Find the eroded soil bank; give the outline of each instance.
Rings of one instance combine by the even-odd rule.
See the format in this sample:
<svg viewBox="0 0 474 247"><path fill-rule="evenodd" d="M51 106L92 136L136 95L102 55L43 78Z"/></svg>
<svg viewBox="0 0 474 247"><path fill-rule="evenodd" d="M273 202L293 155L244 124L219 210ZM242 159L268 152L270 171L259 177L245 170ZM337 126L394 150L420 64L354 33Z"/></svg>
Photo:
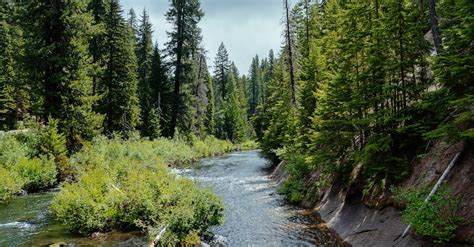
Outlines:
<svg viewBox="0 0 474 247"><path fill-rule="evenodd" d="M301 204L306 208L315 209L330 228L337 232L343 240L354 246L405 246L409 247L426 246L472 246L474 242L474 158L473 149L462 143L450 145L444 142L437 142L427 149L427 154L412 163L412 175L401 185L406 188L425 184L434 185L457 153L463 150L462 155L449 174L446 181L453 194L460 195L462 203L459 213L465 220L465 224L458 229L456 238L451 244L438 245L429 240L417 236L412 232L404 238L400 237L407 226L401 219L401 210L393 203L388 192L373 198L364 198L360 190L353 188L346 190L336 181L329 187L322 190L318 193L308 195ZM270 177L278 183L284 182L287 177L285 169L286 164L282 161L273 171ZM308 176L307 184L319 178L319 174L316 172Z"/></svg>

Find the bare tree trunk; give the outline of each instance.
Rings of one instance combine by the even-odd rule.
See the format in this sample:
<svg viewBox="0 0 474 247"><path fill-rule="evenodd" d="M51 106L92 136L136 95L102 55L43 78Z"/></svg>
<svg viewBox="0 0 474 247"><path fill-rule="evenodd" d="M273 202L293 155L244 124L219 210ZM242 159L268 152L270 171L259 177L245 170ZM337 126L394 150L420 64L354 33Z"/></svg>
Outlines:
<svg viewBox="0 0 474 247"><path fill-rule="evenodd" d="M292 43L290 25L289 7L288 0L284 0L286 16L286 32L287 40L288 58L288 62L290 70L291 93L291 102L293 106L296 106L296 84L294 74L293 56Z"/></svg>
<svg viewBox="0 0 474 247"><path fill-rule="evenodd" d="M442 40L439 32L438 23L438 18L436 12L435 0L429 0L429 8L431 23L431 29L433 36L434 40L435 48L436 53L439 54L441 50L442 46Z"/></svg>

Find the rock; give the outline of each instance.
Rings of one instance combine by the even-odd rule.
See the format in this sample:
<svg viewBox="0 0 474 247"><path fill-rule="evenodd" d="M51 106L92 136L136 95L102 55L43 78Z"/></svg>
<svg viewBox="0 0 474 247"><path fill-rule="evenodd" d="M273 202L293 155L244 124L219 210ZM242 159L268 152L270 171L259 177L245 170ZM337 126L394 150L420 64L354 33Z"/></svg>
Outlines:
<svg viewBox="0 0 474 247"><path fill-rule="evenodd" d="M220 235L214 235L213 239L212 240L209 245L212 247L225 247L229 246L229 244L227 238Z"/></svg>
<svg viewBox="0 0 474 247"><path fill-rule="evenodd" d="M202 241L200 246L203 247L210 247L210 245L206 243L203 242Z"/></svg>
<svg viewBox="0 0 474 247"><path fill-rule="evenodd" d="M108 235L105 233L100 232L96 232L92 234L91 234L90 238L95 240L99 240L104 238Z"/></svg>
<svg viewBox="0 0 474 247"><path fill-rule="evenodd" d="M18 192L18 195L21 196L27 196L28 194L29 193L25 190L22 190Z"/></svg>

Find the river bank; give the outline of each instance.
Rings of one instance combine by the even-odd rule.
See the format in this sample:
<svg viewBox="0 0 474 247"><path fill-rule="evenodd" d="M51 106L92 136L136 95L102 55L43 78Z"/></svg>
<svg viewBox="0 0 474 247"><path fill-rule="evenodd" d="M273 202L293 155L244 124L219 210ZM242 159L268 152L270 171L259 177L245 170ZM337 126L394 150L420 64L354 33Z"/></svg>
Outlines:
<svg viewBox="0 0 474 247"><path fill-rule="evenodd" d="M459 209L459 213L466 222L457 230L456 240L448 244L435 244L430 240L416 235L412 232L402 239L401 235L407 226L403 221L401 211L390 198L390 194L385 193L374 198L363 197L362 192L354 188L346 189L336 180L331 185L314 194L306 196L301 203L303 207L317 211L328 226L340 235L343 240L354 246L405 246L409 247L424 246L472 246L474 240L473 236L474 202L473 194L474 182L473 152L461 142L456 145L449 145L443 142L438 142L429 148L427 155L413 162L413 173L401 186L405 188L414 187L426 184L433 185L438 179L451 161L455 154L466 148L464 154L448 176L446 182L455 194L460 195L463 206ZM286 162L282 162L273 169L270 177L280 185L287 179ZM318 173L314 172L305 183L307 184L318 178Z"/></svg>
<svg viewBox="0 0 474 247"><path fill-rule="evenodd" d="M225 224L210 228L211 233L226 237L229 246L247 245L260 246L344 246L335 234L324 227L324 222L317 218L312 211L293 206L287 204L283 196L279 195L276 191L277 184L267 176L265 169L269 164L267 160L259 157L259 151L245 151L232 153L225 156L201 159L193 169L178 169L174 171L179 176L191 178L194 182L210 188L224 201L225 209ZM86 238L71 234L63 227L54 222L48 210L50 203L55 191L15 198L7 205L0 208L0 236L9 236L0 240L0 246L18 245L22 246L39 245L48 245L54 243L65 243L75 246L83 245L146 246L147 239L144 233L139 232L125 233L115 232L94 238ZM18 208L24 208L19 212Z"/></svg>

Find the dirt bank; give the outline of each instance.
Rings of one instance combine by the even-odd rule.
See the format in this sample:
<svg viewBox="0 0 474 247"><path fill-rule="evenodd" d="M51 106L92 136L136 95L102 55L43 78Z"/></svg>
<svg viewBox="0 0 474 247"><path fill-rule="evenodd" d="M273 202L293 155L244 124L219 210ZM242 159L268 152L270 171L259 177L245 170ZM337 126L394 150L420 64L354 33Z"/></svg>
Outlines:
<svg viewBox="0 0 474 247"><path fill-rule="evenodd" d="M302 202L303 206L316 209L320 214L322 219L326 221L328 226L334 230L347 242L354 246L405 246L409 247L424 246L472 246L474 242L474 156L472 147L468 147L464 144L449 145L444 142L437 142L428 148L426 155L412 163L412 174L401 186L410 187L425 184L434 185L455 155L462 150L464 150L460 159L451 171L446 180L453 193L460 195L462 199L462 206L459 213L467 222L458 229L455 242L448 245L435 245L428 239L423 239L412 232L404 238L399 237L406 227L401 218L401 211L394 206L389 194L384 194L376 198L363 198L362 193L354 190L344 190L341 185L335 182L329 187L315 195L310 195ZM286 179L285 162L281 162L270 175L279 183ZM309 176L311 180L318 177L317 171Z"/></svg>

